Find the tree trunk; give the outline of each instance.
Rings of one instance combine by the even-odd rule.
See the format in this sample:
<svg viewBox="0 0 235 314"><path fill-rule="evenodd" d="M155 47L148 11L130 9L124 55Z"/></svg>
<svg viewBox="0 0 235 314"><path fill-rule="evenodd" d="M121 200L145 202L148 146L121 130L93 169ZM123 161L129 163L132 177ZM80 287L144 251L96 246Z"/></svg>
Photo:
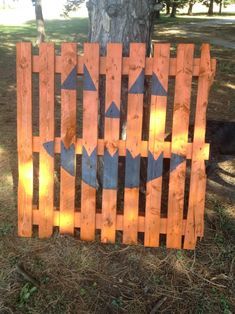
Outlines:
<svg viewBox="0 0 235 314"><path fill-rule="evenodd" d="M154 24L154 20L156 16L155 0L88 0L87 5L90 23L89 38L89 42L99 42L101 55L105 55L107 42L123 43L123 55L128 57L129 51L129 44L132 42L146 43L146 54L150 56L151 48L151 36ZM121 118L121 138L126 139L126 121L127 107L128 79L123 77L122 81ZM104 94L105 82L101 78L100 83L99 133L99 137L103 137L104 131L104 109L105 105ZM147 128L142 132L148 134L148 114L149 108L147 108L148 101L146 101L144 107L143 124ZM103 164L102 158L99 158L98 163L98 181L101 187L102 185L102 172ZM124 165L121 166L123 169Z"/></svg>
<svg viewBox="0 0 235 314"><path fill-rule="evenodd" d="M166 15L169 15L170 13L171 4L170 0L168 0L165 2L166 6Z"/></svg>
<svg viewBox="0 0 235 314"><path fill-rule="evenodd" d="M192 15L192 11L194 3L190 2L189 1L188 14L189 15L191 16Z"/></svg>
<svg viewBox="0 0 235 314"><path fill-rule="evenodd" d="M219 14L221 15L222 14L222 10L223 0L220 0L219 5Z"/></svg>
<svg viewBox="0 0 235 314"><path fill-rule="evenodd" d="M147 47L147 54L150 54L151 39L151 35L154 19L154 8L155 0L89 0L87 4L90 22L90 27L89 38L91 42L99 42L101 47L101 53L105 55L105 50L107 42L118 42L123 43L123 51L124 55L127 55L129 51L129 42L139 42L146 43Z"/></svg>
<svg viewBox="0 0 235 314"><path fill-rule="evenodd" d="M137 42L146 43L147 55L149 55L151 51L151 38L156 11L160 7L156 6L155 0L88 0L87 5L90 23L89 36L89 42L100 42L100 47L101 55L105 55L106 51L106 46L108 42L123 43L123 55L126 56L129 54L129 46L130 42ZM127 79L123 84L122 92L123 96L122 97L124 110L126 110L126 103L124 95L127 93ZM101 82L100 113L100 117L103 117L104 106L102 94L102 79ZM121 112L121 123L123 127L122 132L122 137L125 138L125 124L123 120L126 115L126 112ZM103 121L100 119L99 126L99 132L102 137L103 134Z"/></svg>
<svg viewBox="0 0 235 314"><path fill-rule="evenodd" d="M173 2L172 4L172 8L171 12L170 17L175 18L176 17L177 3Z"/></svg>
<svg viewBox="0 0 235 314"><path fill-rule="evenodd" d="M214 0L210 0L208 14L208 16L213 16L213 8Z"/></svg>
<svg viewBox="0 0 235 314"><path fill-rule="evenodd" d="M45 33L45 28L43 16L42 9L41 0L36 0L35 3L35 12L36 18L37 30L38 34L37 36L36 45L38 45L42 42L44 42L46 34Z"/></svg>

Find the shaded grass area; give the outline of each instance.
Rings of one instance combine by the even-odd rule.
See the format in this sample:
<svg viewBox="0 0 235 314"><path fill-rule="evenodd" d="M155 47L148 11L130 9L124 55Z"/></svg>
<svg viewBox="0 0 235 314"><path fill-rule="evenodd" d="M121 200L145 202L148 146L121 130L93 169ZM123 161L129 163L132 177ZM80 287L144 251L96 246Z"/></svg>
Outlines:
<svg viewBox="0 0 235 314"><path fill-rule="evenodd" d="M220 201L215 193L208 193L207 200L205 238L198 244L196 252L161 249L147 249L140 245L133 247L119 245L101 245L97 243L84 243L74 238L56 234L49 240L27 239L19 239L16 235L16 186L17 176L16 131L15 42L23 40L34 41L36 34L34 22L29 22L25 26L19 27L0 26L0 179L0 313L159 313L233 313L235 308L234 289L234 272L235 254L234 245L235 233L233 205L231 199ZM235 98L233 85L234 79L232 51L221 47L213 47L213 53L219 61L216 80L210 99L209 118L220 120L224 119L230 121L234 120L234 106L231 105ZM87 19L73 19L66 21L47 21L47 35L49 40L54 40L58 49L60 43L64 41L85 42L88 26ZM169 41L173 43L192 41L186 34L182 36L170 34L167 31L155 38ZM159 30L172 25L186 23L191 20L163 18L155 30ZM18 271L18 264L23 265L28 276ZM198 44L204 41L202 36L193 41ZM36 278L37 286L30 277ZM207 27L203 32L209 32Z"/></svg>
<svg viewBox="0 0 235 314"><path fill-rule="evenodd" d="M176 251L163 249L147 249L141 246L127 247L119 245L101 245L97 243L83 243L70 237L55 235L51 240L23 239L18 239L8 231L2 239L0 246L2 257L0 263L1 269L0 274L2 298L2 309L19 313L117 313L121 312L140 313L149 313L160 304L159 312L176 313L232 313L233 307L233 272L234 254L232 247L230 229L230 220L221 204L212 202L214 209L207 218L206 239L202 241L195 252ZM15 270L18 263L23 263L26 271L40 283L39 288L33 285Z"/></svg>

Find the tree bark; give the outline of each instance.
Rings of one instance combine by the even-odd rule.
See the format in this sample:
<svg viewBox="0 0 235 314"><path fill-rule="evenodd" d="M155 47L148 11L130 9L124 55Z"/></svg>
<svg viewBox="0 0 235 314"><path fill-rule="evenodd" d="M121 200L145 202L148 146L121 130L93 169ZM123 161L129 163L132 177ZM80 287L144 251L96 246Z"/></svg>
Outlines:
<svg viewBox="0 0 235 314"><path fill-rule="evenodd" d="M37 36L36 45L38 45L42 42L44 42L46 36L45 31L45 27L43 15L42 10L41 0L35 0L35 12L37 28L38 35Z"/></svg>
<svg viewBox="0 0 235 314"><path fill-rule="evenodd" d="M213 16L213 8L214 0L210 0L208 14L208 16Z"/></svg>
<svg viewBox="0 0 235 314"><path fill-rule="evenodd" d="M219 5L219 14L221 15L222 14L222 10L223 0L220 0Z"/></svg>
<svg viewBox="0 0 235 314"><path fill-rule="evenodd" d="M170 0L166 0L168 1L165 1L166 9L166 15L170 15L171 4Z"/></svg>
<svg viewBox="0 0 235 314"><path fill-rule="evenodd" d="M177 3L173 2L172 4L172 8L171 12L170 17L175 18L176 16L177 7Z"/></svg>
<svg viewBox="0 0 235 314"><path fill-rule="evenodd" d="M191 16L192 15L192 11L194 3L190 2L189 1L188 14L189 15Z"/></svg>
<svg viewBox="0 0 235 314"><path fill-rule="evenodd" d="M154 19L154 8L155 0L88 0L87 5L90 22L89 38L91 42L100 42L101 53L105 55L106 44L109 42L118 42L123 43L123 51L124 55L127 55L129 51L129 42L139 42L146 43L147 47L147 54L150 54L151 39L151 35Z"/></svg>

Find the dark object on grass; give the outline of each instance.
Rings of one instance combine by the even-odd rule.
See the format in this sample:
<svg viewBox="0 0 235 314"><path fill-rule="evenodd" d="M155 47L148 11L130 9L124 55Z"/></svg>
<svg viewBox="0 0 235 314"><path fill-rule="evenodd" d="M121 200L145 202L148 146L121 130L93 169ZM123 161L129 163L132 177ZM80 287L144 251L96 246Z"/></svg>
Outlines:
<svg viewBox="0 0 235 314"><path fill-rule="evenodd" d="M24 266L21 264L17 264L16 267L17 274L18 272L25 280L29 282L33 285L38 288L40 285L39 281L38 281L30 274L29 273L29 272L25 270Z"/></svg>

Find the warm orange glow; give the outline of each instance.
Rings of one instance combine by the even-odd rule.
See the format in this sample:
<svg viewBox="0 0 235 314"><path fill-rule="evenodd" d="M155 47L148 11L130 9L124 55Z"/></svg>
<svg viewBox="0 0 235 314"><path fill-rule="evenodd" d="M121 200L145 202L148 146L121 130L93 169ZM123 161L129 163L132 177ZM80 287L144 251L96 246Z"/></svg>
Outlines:
<svg viewBox="0 0 235 314"><path fill-rule="evenodd" d="M21 186L28 197L32 197L33 193L33 168L31 160L30 162L22 163L19 164L19 186Z"/></svg>
<svg viewBox="0 0 235 314"><path fill-rule="evenodd" d="M63 233L64 233L68 232L65 230L69 230L69 234L70 233L71 227L71 225L74 225L74 213L64 213L60 212L60 221L59 225L60 227L63 231Z"/></svg>
<svg viewBox="0 0 235 314"><path fill-rule="evenodd" d="M51 192L51 191L47 189L49 188L47 187L52 186L53 182L53 176L49 171L47 166L46 163L40 163L40 167L39 182L39 194L40 196L44 196Z"/></svg>
<svg viewBox="0 0 235 314"><path fill-rule="evenodd" d="M154 135L157 138L163 138L164 134L165 126L165 112L164 110L156 109L155 107L155 109L151 111L150 118L150 135Z"/></svg>
<svg viewBox="0 0 235 314"><path fill-rule="evenodd" d="M204 141L205 137L205 128L203 128L195 127L194 135L194 139L198 141L200 141L198 140Z"/></svg>
<svg viewBox="0 0 235 314"><path fill-rule="evenodd" d="M130 210L129 211L126 217L127 217L127 221L129 222L133 222L136 218L136 217L135 213Z"/></svg>

